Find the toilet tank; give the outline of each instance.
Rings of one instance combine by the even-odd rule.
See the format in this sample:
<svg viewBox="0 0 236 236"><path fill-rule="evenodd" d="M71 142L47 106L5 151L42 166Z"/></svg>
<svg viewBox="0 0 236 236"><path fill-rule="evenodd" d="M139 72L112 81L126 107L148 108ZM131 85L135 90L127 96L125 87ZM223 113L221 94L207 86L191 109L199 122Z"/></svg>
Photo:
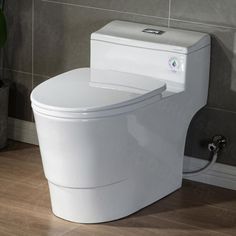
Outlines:
<svg viewBox="0 0 236 236"><path fill-rule="evenodd" d="M113 21L97 31L91 34L91 68L119 71L143 75L150 76L158 79L165 80L169 87L177 85L184 88L186 84L187 76L191 74L191 70L195 71L202 70L209 70L210 46L210 35L198 32L175 29L122 21ZM207 76L208 72L205 73ZM191 56L195 54L196 56Z"/></svg>

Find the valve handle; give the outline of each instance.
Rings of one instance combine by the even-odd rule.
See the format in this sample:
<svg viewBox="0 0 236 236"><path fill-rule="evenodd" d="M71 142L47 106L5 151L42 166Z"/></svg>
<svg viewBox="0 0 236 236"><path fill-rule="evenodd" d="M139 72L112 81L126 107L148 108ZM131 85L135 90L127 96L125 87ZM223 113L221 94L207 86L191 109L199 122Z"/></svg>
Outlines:
<svg viewBox="0 0 236 236"><path fill-rule="evenodd" d="M211 141L208 145L208 150L211 151L217 152L221 149L222 149L226 146L227 142L226 138L224 136L220 135L217 135L212 138L212 143Z"/></svg>

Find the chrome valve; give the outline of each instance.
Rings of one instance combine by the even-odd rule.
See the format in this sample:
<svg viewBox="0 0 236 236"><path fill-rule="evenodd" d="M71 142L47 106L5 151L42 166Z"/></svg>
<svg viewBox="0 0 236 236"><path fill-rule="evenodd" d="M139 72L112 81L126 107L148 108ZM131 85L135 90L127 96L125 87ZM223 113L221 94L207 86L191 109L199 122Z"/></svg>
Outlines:
<svg viewBox="0 0 236 236"><path fill-rule="evenodd" d="M209 143L208 146L209 151L216 152L217 152L225 147L227 143L227 141L225 137L221 135L217 135L212 138L212 142Z"/></svg>

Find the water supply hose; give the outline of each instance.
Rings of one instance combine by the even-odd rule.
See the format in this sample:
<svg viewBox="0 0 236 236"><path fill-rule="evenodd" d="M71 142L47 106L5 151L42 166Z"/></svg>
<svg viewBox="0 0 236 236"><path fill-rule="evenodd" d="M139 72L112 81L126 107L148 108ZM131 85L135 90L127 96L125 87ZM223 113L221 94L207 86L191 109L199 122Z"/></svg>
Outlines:
<svg viewBox="0 0 236 236"><path fill-rule="evenodd" d="M207 165L197 170L191 171L183 172L183 177L191 177L207 172L216 162L218 158L219 151L225 147L226 145L226 139L224 136L220 135L217 135L212 138L212 143L211 141L208 145L208 150L210 151L211 159Z"/></svg>

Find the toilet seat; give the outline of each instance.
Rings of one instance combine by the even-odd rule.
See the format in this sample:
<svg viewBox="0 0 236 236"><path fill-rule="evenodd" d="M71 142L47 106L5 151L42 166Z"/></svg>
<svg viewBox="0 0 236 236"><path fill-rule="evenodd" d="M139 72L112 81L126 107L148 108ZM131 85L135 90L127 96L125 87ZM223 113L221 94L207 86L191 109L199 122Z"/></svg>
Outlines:
<svg viewBox="0 0 236 236"><path fill-rule="evenodd" d="M165 82L151 77L121 72L86 68L80 68L62 74L46 81L35 88L31 95L32 106L36 112L38 112L56 117L77 118L85 117L90 118L100 116L105 116L124 112L130 109L134 109L150 102L161 98L161 93L166 90L166 86Z"/></svg>

